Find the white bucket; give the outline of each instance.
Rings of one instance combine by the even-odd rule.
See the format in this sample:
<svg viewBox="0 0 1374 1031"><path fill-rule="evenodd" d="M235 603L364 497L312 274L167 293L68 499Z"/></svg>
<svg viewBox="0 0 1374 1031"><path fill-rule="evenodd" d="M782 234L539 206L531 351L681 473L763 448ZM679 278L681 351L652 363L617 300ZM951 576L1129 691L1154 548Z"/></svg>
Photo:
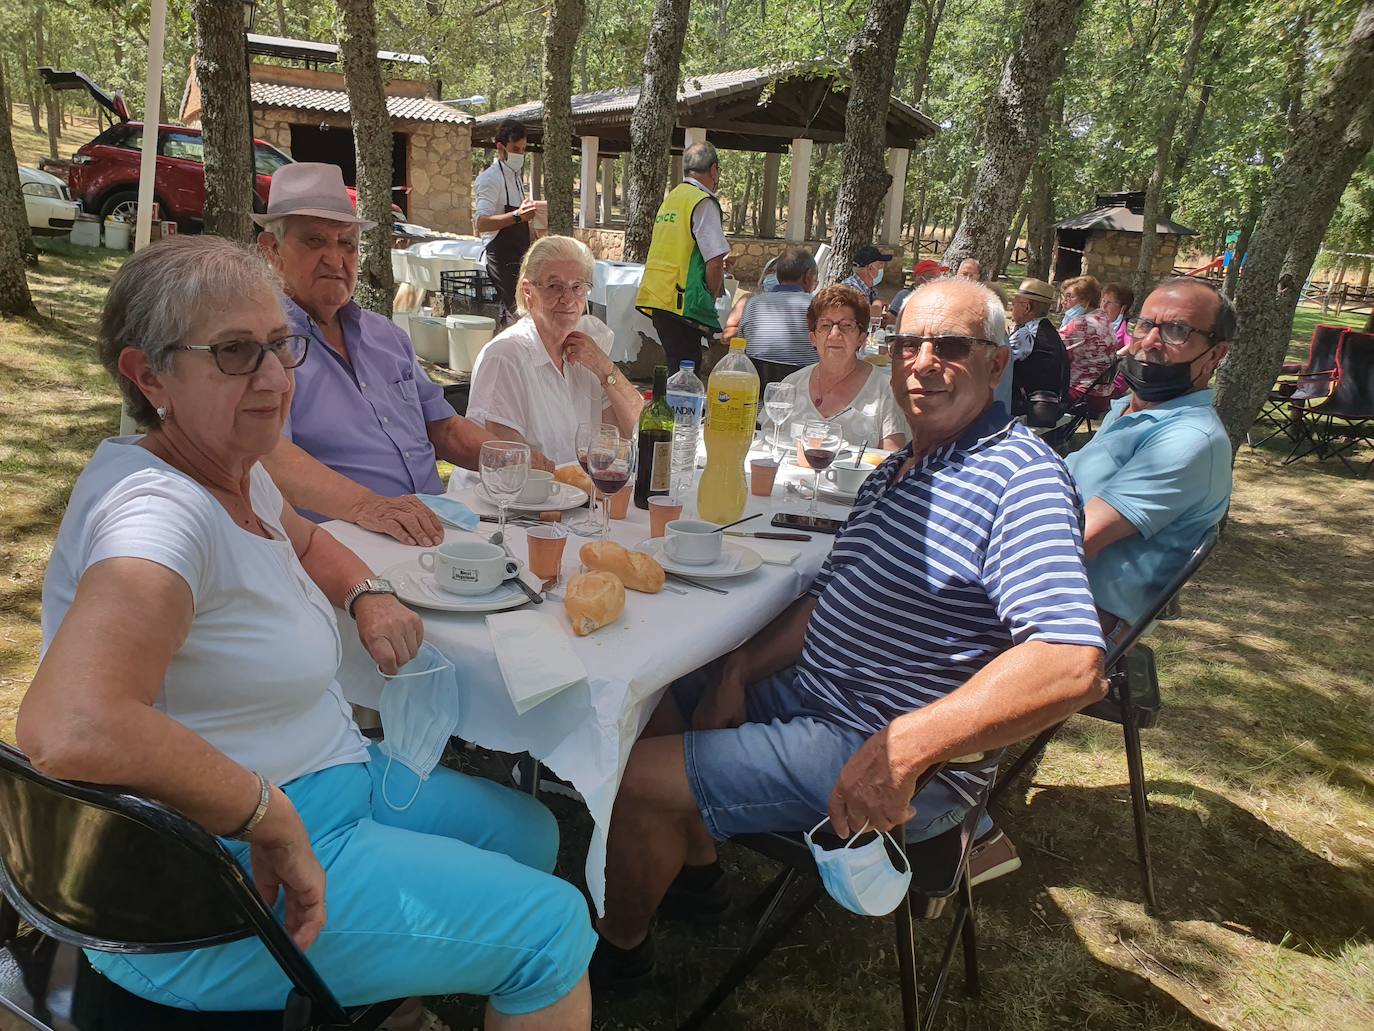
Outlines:
<svg viewBox="0 0 1374 1031"><path fill-rule="evenodd" d="M480 352L493 337L495 333L495 320L485 316L460 314L448 317L450 338L451 366L456 371L472 372L475 368ZM462 362L465 367L460 370L456 360L460 349L462 353Z"/></svg>
<svg viewBox="0 0 1374 1031"><path fill-rule="evenodd" d="M131 227L129 223L121 220L107 218L104 222L104 246L108 249L126 252L129 248L131 235Z"/></svg>
<svg viewBox="0 0 1374 1031"><path fill-rule="evenodd" d="M444 319L424 316L412 316L409 321L409 332L413 346L418 357L424 360L440 364L445 364L449 360L448 329Z"/></svg>
<svg viewBox="0 0 1374 1031"><path fill-rule="evenodd" d="M97 217L86 217L78 216L71 231L71 241L74 245L88 247L101 247L101 220Z"/></svg>

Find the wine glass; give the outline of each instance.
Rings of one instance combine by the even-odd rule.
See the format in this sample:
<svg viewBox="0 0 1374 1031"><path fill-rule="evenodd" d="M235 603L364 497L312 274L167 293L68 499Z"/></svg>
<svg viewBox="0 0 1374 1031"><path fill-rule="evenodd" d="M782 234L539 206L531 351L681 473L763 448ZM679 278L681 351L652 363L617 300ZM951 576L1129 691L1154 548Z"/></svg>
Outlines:
<svg viewBox="0 0 1374 1031"><path fill-rule="evenodd" d="M589 449L601 437L619 438L619 429L615 424L598 422L586 422L579 425L575 440L575 451L579 464L585 473L592 476L587 457ZM597 490L594 485L587 512L576 520L567 524L571 531L581 536L594 537L601 532L601 522L596 517Z"/></svg>
<svg viewBox="0 0 1374 1031"><path fill-rule="evenodd" d="M527 444L507 441L488 441L481 445L479 456L479 468L481 481L489 495L497 501L499 513L498 530L504 542L507 506L519 494L526 484L530 467L531 450Z"/></svg>
<svg viewBox="0 0 1374 1031"><path fill-rule="evenodd" d="M604 541L608 537L610 518L608 498L628 486L635 474L636 452L634 441L615 435L601 434L588 449L587 456L590 476L602 495L602 511L601 537Z"/></svg>
<svg viewBox="0 0 1374 1031"><path fill-rule="evenodd" d="M836 425L822 421L810 421L804 425L801 441L807 463L814 472L813 492L808 512L812 515L818 514L817 501L821 473L833 463L837 455L842 439Z"/></svg>
<svg viewBox="0 0 1374 1031"><path fill-rule="evenodd" d="M773 425L773 432L770 442L770 451L776 462L779 457L775 450L780 446L780 427L794 409L796 397L796 389L794 384L782 382L774 382L768 384L764 392L764 406L768 419Z"/></svg>

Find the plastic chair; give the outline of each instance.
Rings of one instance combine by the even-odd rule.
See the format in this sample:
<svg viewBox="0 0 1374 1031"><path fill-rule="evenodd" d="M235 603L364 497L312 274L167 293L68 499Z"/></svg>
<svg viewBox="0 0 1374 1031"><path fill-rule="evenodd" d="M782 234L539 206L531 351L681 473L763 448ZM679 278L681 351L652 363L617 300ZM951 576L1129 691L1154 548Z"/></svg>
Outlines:
<svg viewBox="0 0 1374 1031"><path fill-rule="evenodd" d="M1170 580L1154 599L1146 614L1110 647L1104 663L1108 680L1108 695L1083 710L1082 714L1122 725L1143 891L1149 908L1158 908L1150 859L1146 816L1148 805L1139 730L1154 726L1162 706L1153 651L1137 642L1211 554L1218 540L1215 528L1202 539L1180 571ZM1038 761L1053 738L1068 720L1044 730L997 779L988 804L998 802L1027 768Z"/></svg>
<svg viewBox="0 0 1374 1031"><path fill-rule="evenodd" d="M899 980L903 1006L902 1031L915 1031L922 1027L914 941L914 919L937 919L953 899L955 908L934 984L926 1000L927 1016L924 1028L932 1027L947 982L956 947L962 943L966 992L978 994L975 924L968 861L977 825L985 810L988 793L985 789L975 806L968 811L960 825L932 839L904 846L913 874L909 894L891 917L895 923ZM681 1031L703 1027L720 1005L777 946L782 939L826 894L809 849L800 833L767 833L737 836L730 841L784 865L784 869L753 905L763 912L749 939L716 987L680 1026ZM807 882L799 900L779 918L778 914L789 891L800 879ZM960 769L960 764L951 763L929 769L918 781L917 792L941 770ZM985 768L989 758L965 768ZM826 846L839 844L832 836ZM818 843L828 836L816 835Z"/></svg>
<svg viewBox="0 0 1374 1031"><path fill-rule="evenodd" d="M89 1019L65 1026L86 1029L118 1027L198 1029L272 1024L287 1031L376 1028L400 1004L395 999L345 1010L218 839L187 818L158 803L115 788L65 782L40 774L19 751L0 743L0 885L6 901L0 904L0 927L5 942L0 967L9 976L17 966L31 1006L48 997L55 957L72 955L56 945L128 954L182 952L257 936L293 985L281 1013L210 1014L177 1010L131 996L82 963L68 964L85 988ZM16 977L3 976L4 1005L39 1027L49 1026L42 1015L24 1010L20 991L11 993ZM108 1008L119 1003L138 1012L112 1022ZM17 916L39 932L16 941ZM73 1006L73 1020L79 1019L81 1006ZM101 1000L91 1006L90 992Z"/></svg>
<svg viewBox="0 0 1374 1031"><path fill-rule="evenodd" d="M406 250L398 248L393 248L390 253L393 277L396 286L410 282L409 256Z"/></svg>
<svg viewBox="0 0 1374 1031"><path fill-rule="evenodd" d="M410 282L418 288L425 291L436 292L440 290L440 278L437 264L444 259L438 256L428 256L410 253L407 264L410 274Z"/></svg>
<svg viewBox="0 0 1374 1031"><path fill-rule="evenodd" d="M1334 456L1353 472L1357 471L1346 455L1360 445L1374 446L1374 334L1348 331L1341 336L1332 373L1326 374L1330 383L1329 393L1303 403L1296 426L1298 438L1284 465L1315 452L1321 461ZM1366 474L1374 464L1373 458L1365 467Z"/></svg>
<svg viewBox="0 0 1374 1031"><path fill-rule="evenodd" d="M1310 400L1323 397L1330 392L1332 375L1336 367L1336 356L1342 337L1349 331L1342 325L1320 324L1314 327L1307 360L1301 363L1284 363L1279 378L1269 392L1256 418L1256 422L1273 428L1258 440L1252 440L1253 432L1247 432L1247 443L1257 448L1279 434L1284 434L1301 444L1301 408Z"/></svg>

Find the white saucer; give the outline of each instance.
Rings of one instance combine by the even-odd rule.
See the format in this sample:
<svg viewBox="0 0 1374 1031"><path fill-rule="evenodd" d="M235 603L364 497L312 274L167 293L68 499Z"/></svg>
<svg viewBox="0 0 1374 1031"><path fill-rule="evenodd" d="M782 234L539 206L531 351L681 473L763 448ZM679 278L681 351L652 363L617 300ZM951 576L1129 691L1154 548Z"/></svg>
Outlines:
<svg viewBox="0 0 1374 1031"><path fill-rule="evenodd" d="M829 499L835 502L853 506L857 499L857 492L848 492L841 489L836 485L825 480L823 475L820 482L820 498Z"/></svg>
<svg viewBox="0 0 1374 1031"><path fill-rule="evenodd" d="M421 567L417 557L396 564L381 573L381 577L392 583L400 600L411 605L440 611L464 613L483 613L515 608L528 603L530 599L511 578L489 593L469 596L453 594L438 588L432 573Z"/></svg>
<svg viewBox="0 0 1374 1031"><path fill-rule="evenodd" d="M752 549L727 541L722 544L722 559L709 565L693 565L677 562L667 556L663 538L648 538L635 548L654 558L668 572L694 579L726 579L746 575L758 569L763 563L762 557Z"/></svg>
<svg viewBox="0 0 1374 1031"><path fill-rule="evenodd" d="M566 484L555 482L551 496L544 502L528 503L513 501L508 504L508 511L526 512L569 511L585 504L588 499L587 493L579 488ZM494 511L498 510L498 504L482 484L478 483L474 489L475 497Z"/></svg>

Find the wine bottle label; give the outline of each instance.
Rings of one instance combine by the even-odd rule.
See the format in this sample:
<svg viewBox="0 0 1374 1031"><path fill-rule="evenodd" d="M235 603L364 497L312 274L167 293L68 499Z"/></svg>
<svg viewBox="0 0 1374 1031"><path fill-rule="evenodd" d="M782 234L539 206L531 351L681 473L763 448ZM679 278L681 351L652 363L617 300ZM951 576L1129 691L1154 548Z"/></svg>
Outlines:
<svg viewBox="0 0 1374 1031"><path fill-rule="evenodd" d="M652 469L649 488L651 492L665 492L670 489L671 479L671 463L672 441L654 442L653 448Z"/></svg>

